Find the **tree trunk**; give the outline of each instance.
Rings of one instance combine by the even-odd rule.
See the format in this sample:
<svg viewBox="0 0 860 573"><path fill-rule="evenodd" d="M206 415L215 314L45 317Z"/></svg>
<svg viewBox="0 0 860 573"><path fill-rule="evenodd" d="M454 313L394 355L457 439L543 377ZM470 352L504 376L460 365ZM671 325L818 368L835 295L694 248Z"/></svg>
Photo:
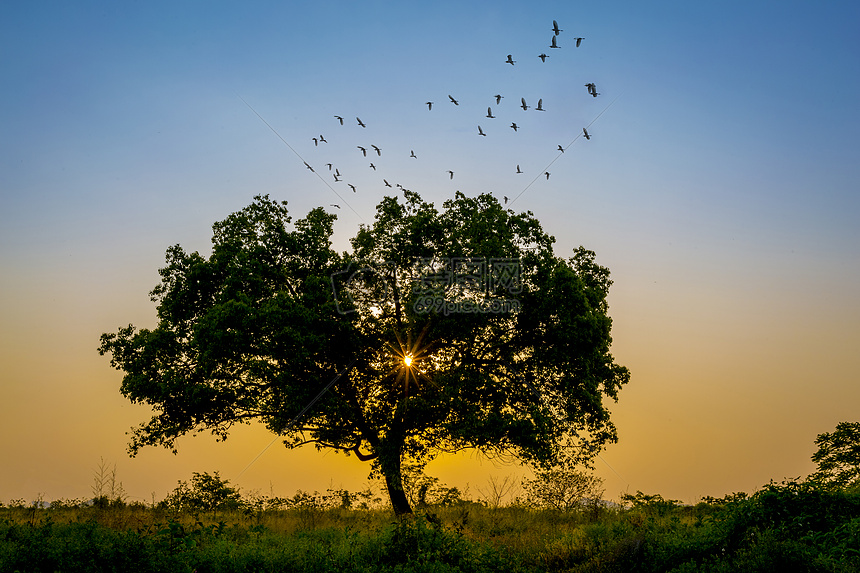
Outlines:
<svg viewBox="0 0 860 573"><path fill-rule="evenodd" d="M387 487L391 503L396 515L412 514L412 510L403 488L400 473L395 476L385 475Z"/></svg>
<svg viewBox="0 0 860 573"><path fill-rule="evenodd" d="M401 457L400 446L398 445L392 448L385 448L386 451L380 454L380 464L384 477L392 506L396 515L412 514L413 512L403 487L401 469Z"/></svg>

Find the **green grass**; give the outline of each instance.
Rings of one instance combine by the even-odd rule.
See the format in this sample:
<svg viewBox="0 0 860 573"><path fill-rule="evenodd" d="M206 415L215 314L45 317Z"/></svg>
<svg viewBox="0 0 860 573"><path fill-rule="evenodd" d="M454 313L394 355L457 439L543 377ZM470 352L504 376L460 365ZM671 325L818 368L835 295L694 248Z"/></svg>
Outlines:
<svg viewBox="0 0 860 573"><path fill-rule="evenodd" d="M594 508L564 512L516 506L490 508L471 502L423 509L413 517L397 520L389 510L328 508L311 506L198 514L118 503L97 506L54 505L49 509L21 506L0 508L0 572L94 572L99 571L158 572L331 571L346 572L488 572L492 571L653 572L805 571L837 572L860 571L860 493L824 489L810 483L771 484L749 498L739 496L683 507L654 496L631 498L632 508Z"/></svg>

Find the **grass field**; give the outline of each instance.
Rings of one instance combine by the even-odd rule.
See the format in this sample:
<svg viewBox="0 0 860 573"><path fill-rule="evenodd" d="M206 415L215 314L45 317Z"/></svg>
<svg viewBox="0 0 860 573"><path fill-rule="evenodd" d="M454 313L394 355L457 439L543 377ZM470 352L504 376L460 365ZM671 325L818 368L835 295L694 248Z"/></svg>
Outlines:
<svg viewBox="0 0 860 573"><path fill-rule="evenodd" d="M741 493L722 499L709 499L695 506L682 506L656 495L628 496L626 508L594 504L568 511L540 510L517 504L497 508L462 500L424 507L408 518L396 519L388 508L352 509L321 502L323 497L299 493L291 500L235 500L231 506L189 509L165 503L152 506L99 498L94 504L77 501L58 501L45 508L16 502L0 507L0 572L88 572L103 571L152 572L363 571L384 572L583 571L656 572L800 571L860 572L860 492L826 489L813 483L787 482L768 485L749 497Z"/></svg>

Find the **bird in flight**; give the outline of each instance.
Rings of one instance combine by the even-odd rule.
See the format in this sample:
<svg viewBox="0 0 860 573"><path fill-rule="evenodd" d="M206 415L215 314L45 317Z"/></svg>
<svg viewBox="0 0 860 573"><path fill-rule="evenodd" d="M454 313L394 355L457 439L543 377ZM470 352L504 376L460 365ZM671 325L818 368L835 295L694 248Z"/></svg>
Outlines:
<svg viewBox="0 0 860 573"><path fill-rule="evenodd" d="M520 168L520 167L519 163L517 166L517 171L515 172L519 174L523 173Z"/></svg>
<svg viewBox="0 0 860 573"><path fill-rule="evenodd" d="M504 202L506 205L508 201L508 197L506 196L504 196Z"/></svg>
<svg viewBox="0 0 860 573"><path fill-rule="evenodd" d="M510 127L516 132L518 129L518 127L516 123L512 123Z"/></svg>
<svg viewBox="0 0 860 573"><path fill-rule="evenodd" d="M564 153L565 149L559 144L557 150L563 153Z"/></svg>
<svg viewBox="0 0 860 573"><path fill-rule="evenodd" d="M583 132L584 136L587 140L590 140L591 137L586 128L583 128Z"/></svg>
<svg viewBox="0 0 860 573"><path fill-rule="evenodd" d="M597 97L599 95L600 95L596 90L596 85L593 83L589 83L584 85L588 88L589 95L590 93L593 97Z"/></svg>
<svg viewBox="0 0 860 573"><path fill-rule="evenodd" d="M521 106L519 107L522 107L524 111L528 109L529 107L529 105L528 107L524 98L521 98Z"/></svg>
<svg viewBox="0 0 860 573"><path fill-rule="evenodd" d="M312 138L312 139L314 142L315 146L319 145L318 144L318 139L316 138Z"/></svg>
<svg viewBox="0 0 860 573"><path fill-rule="evenodd" d="M500 105L500 101L504 96L497 94L495 96L497 105Z"/></svg>
<svg viewBox="0 0 860 573"><path fill-rule="evenodd" d="M335 182L340 182L339 176L338 174L335 174L333 175Z"/></svg>
<svg viewBox="0 0 860 573"><path fill-rule="evenodd" d="M358 123L358 125L364 128L366 128L366 125L359 119L361 118L356 117L356 119Z"/></svg>
<svg viewBox="0 0 860 573"><path fill-rule="evenodd" d="M512 55L508 53L506 63L513 65L516 63L514 62L516 61L512 60Z"/></svg>
<svg viewBox="0 0 860 573"><path fill-rule="evenodd" d="M483 136L487 136L486 135L482 130L482 129L480 125L478 125L478 131L479 135Z"/></svg>
<svg viewBox="0 0 860 573"><path fill-rule="evenodd" d="M383 179L384 184L388 187L392 187L390 183L385 179Z"/></svg>
<svg viewBox="0 0 860 573"><path fill-rule="evenodd" d="M414 152L414 150L410 150L410 157L414 158L418 158L417 157Z"/></svg>
<svg viewBox="0 0 860 573"><path fill-rule="evenodd" d="M584 38L580 37L576 38L575 39L576 42L575 47L580 47L581 43Z"/></svg>
<svg viewBox="0 0 860 573"><path fill-rule="evenodd" d="M321 134L319 137L319 141L322 143L327 143L327 141Z"/></svg>
<svg viewBox="0 0 860 573"><path fill-rule="evenodd" d="M544 53L543 53L538 56L545 64L545 62L546 58L550 57Z"/></svg>
<svg viewBox="0 0 860 573"><path fill-rule="evenodd" d="M315 172L313 168L306 162L304 162L304 164L311 172Z"/></svg>
<svg viewBox="0 0 860 573"><path fill-rule="evenodd" d="M339 120L340 124L343 125L344 118L340 116L335 115L334 117Z"/></svg>
<svg viewBox="0 0 860 573"><path fill-rule="evenodd" d="M428 105L428 110L432 110L432 106L434 102L430 101L428 101L424 103L427 105Z"/></svg>
<svg viewBox="0 0 860 573"><path fill-rule="evenodd" d="M367 149L361 146L357 146L357 148L361 150L364 156L366 157L367 153Z"/></svg>
<svg viewBox="0 0 860 573"><path fill-rule="evenodd" d="M335 177L341 177L341 175L338 168L335 168Z"/></svg>
<svg viewBox="0 0 860 573"><path fill-rule="evenodd" d="M332 165L331 163L327 163L326 165L331 172L332 169Z"/></svg>
<svg viewBox="0 0 860 573"><path fill-rule="evenodd" d="M454 173L452 170L448 170L449 175L451 180L453 179Z"/></svg>
<svg viewBox="0 0 860 573"><path fill-rule="evenodd" d="M556 20L553 20L553 25L552 32L553 30L555 36L558 36L561 31L564 31L561 29L559 29L558 25Z"/></svg>
<svg viewBox="0 0 860 573"><path fill-rule="evenodd" d="M372 148L377 152L378 156L381 156L381 148L380 148L375 145L371 145Z"/></svg>
<svg viewBox="0 0 860 573"><path fill-rule="evenodd" d="M561 48L557 44L556 36L553 36L552 38L551 45L548 47L553 48Z"/></svg>
<svg viewBox="0 0 860 573"><path fill-rule="evenodd" d="M449 98L454 105L459 105L459 102L450 95L448 95Z"/></svg>
<svg viewBox="0 0 860 573"><path fill-rule="evenodd" d="M331 204L331 206L336 208L340 209L340 206L336 204Z"/></svg>
<svg viewBox="0 0 860 573"><path fill-rule="evenodd" d="M486 117L489 118L495 118L494 114L493 116L492 114L491 107L488 107L488 112Z"/></svg>
<svg viewBox="0 0 860 573"><path fill-rule="evenodd" d="M356 190L356 189L354 185L352 184L348 184L348 186L352 189L355 194Z"/></svg>
<svg viewBox="0 0 860 573"><path fill-rule="evenodd" d="M550 175L550 173L548 172L543 173L545 174L547 180L549 179Z"/></svg>
<svg viewBox="0 0 860 573"><path fill-rule="evenodd" d="M376 170L376 166L372 163L370 163L370 167L375 171Z"/></svg>
<svg viewBox="0 0 860 573"><path fill-rule="evenodd" d="M545 111L542 107L542 99L539 99L537 107L534 109L537 111Z"/></svg>

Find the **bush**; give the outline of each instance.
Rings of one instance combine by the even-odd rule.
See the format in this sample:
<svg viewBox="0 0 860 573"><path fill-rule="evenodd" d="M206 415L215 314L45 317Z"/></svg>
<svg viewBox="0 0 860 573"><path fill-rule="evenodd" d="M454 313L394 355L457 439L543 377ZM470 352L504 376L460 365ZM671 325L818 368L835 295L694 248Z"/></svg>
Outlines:
<svg viewBox="0 0 860 573"><path fill-rule="evenodd" d="M541 509L553 509L561 511L569 511L598 503L603 495L604 491L602 487L603 480L594 476L576 470L558 469L549 471L537 472L534 480L523 479L523 487L526 491L526 502L533 507Z"/></svg>
<svg viewBox="0 0 860 573"><path fill-rule="evenodd" d="M194 472L191 486L180 480L177 487L162 503L171 510L178 512L188 512L196 517L202 512L212 512L212 517L216 517L218 511L238 510L243 504L241 496L238 490L229 486L229 481L221 479L217 471L212 475Z"/></svg>
<svg viewBox="0 0 860 573"><path fill-rule="evenodd" d="M664 499L660 494L647 495L642 492L637 490L636 494L622 494L621 499L624 504L631 504L631 511L644 513L648 517L664 516L682 504L679 500Z"/></svg>

